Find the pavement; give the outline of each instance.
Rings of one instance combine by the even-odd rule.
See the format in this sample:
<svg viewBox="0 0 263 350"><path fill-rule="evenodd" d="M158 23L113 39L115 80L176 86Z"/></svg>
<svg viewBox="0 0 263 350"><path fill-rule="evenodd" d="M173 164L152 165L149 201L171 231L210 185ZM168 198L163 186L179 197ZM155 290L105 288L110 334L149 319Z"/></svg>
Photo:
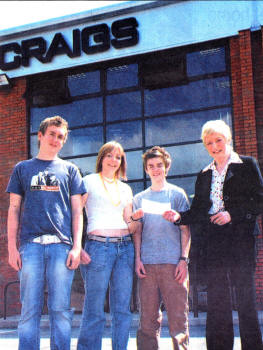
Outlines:
<svg viewBox="0 0 263 350"><path fill-rule="evenodd" d="M15 316L10 316L5 320L0 317L0 350L17 350L18 346L17 327L19 315ZM189 350L206 350L205 335L205 330L206 312L199 312L198 318L194 317L193 313L190 312L189 316L190 336L190 343ZM164 311L163 316L162 331L160 341L160 350L172 350L172 344L169 335L168 325L166 313ZM41 350L49 350L49 321L47 315L43 315L41 321ZM139 322L139 315L134 312L129 342L127 350L136 350L136 333ZM102 350L111 350L111 319L109 314L105 314L107 320L102 343ZM71 350L76 350L77 340L81 318L81 314L75 314L73 322ZM237 312L233 311L233 316L235 337L233 350L240 350L241 348L239 334ZM262 333L263 331L263 311L259 311L259 317Z"/></svg>

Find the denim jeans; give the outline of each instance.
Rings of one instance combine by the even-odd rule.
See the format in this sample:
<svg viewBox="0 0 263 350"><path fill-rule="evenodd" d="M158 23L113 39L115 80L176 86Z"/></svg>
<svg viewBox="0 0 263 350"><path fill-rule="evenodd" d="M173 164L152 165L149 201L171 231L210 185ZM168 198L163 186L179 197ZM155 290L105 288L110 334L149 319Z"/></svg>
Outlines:
<svg viewBox="0 0 263 350"><path fill-rule="evenodd" d="M112 317L112 350L126 350L129 337L129 333L132 317L130 309L130 305L132 290L134 263L134 247L131 241L119 243L105 243L94 241L87 241L85 248L91 258L91 263L88 265L82 265L81 270L85 286L85 299L82 317L80 332L77 349L80 350L101 350L102 338L105 323L104 304L108 286L110 283L110 310Z"/></svg>
<svg viewBox="0 0 263 350"><path fill-rule="evenodd" d="M73 312L70 308L71 287L74 275L74 270L69 270L66 266L66 260L71 246L62 243L43 245L36 243L26 243L20 247L20 252L22 260L22 268L20 272L20 294L22 306L20 322L18 326L19 342L19 350L36 350L40 349L40 322L44 299L45 282L48 289L48 308L50 321L51 335L50 346L52 350L70 350L71 330L71 325Z"/></svg>

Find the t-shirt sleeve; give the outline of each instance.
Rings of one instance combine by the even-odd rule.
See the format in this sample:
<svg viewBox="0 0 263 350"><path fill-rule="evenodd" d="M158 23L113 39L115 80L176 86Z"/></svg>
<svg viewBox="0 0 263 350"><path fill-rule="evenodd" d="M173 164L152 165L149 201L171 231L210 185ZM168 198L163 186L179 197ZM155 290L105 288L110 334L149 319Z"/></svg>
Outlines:
<svg viewBox="0 0 263 350"><path fill-rule="evenodd" d="M132 200L133 207L133 211L135 211L140 208L141 208L141 201L139 196L137 194L134 198L133 196L133 202Z"/></svg>
<svg viewBox="0 0 263 350"><path fill-rule="evenodd" d="M185 192L185 191L182 190L181 195L180 195L178 200L176 204L177 204L176 210L180 212L182 212L187 211L190 207L188 198Z"/></svg>
<svg viewBox="0 0 263 350"><path fill-rule="evenodd" d="M129 203L127 204L132 203L133 199L133 195L131 187L127 184L125 184L125 188L127 203Z"/></svg>
<svg viewBox="0 0 263 350"><path fill-rule="evenodd" d="M19 170L19 164L17 164L14 168L8 183L6 190L7 193L14 193L23 196L24 194L23 184L22 183Z"/></svg>
<svg viewBox="0 0 263 350"><path fill-rule="evenodd" d="M90 186L91 179L90 175L86 175L83 179L83 185L85 189L85 193L89 193L90 192L91 184Z"/></svg>
<svg viewBox="0 0 263 350"><path fill-rule="evenodd" d="M71 176L71 185L70 192L71 196L74 195L79 194L83 194L87 192L84 185L82 176L81 175L77 167L73 167L72 169Z"/></svg>

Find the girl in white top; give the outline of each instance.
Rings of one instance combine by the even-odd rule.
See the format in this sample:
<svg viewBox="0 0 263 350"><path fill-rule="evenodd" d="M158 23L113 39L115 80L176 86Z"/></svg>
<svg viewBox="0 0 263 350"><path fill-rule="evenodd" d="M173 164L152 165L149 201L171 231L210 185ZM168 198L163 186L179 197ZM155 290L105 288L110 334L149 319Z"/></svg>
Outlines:
<svg viewBox="0 0 263 350"><path fill-rule="evenodd" d="M84 182L87 192L83 197L84 204L88 219L88 233L85 248L91 259L90 264L80 266L85 286L85 301L83 310L81 326L77 350L91 349L96 350L101 349L103 331L105 322L104 305L108 284L110 288L110 309L112 316L112 350L123 350L127 349L131 320L130 303L132 291L134 260L134 248L128 225L123 219L124 212L126 217L130 217L132 212L132 191L128 185L120 181L121 177L126 179L126 157L121 145L114 140L103 145L99 151L96 166L96 174L84 176Z"/></svg>

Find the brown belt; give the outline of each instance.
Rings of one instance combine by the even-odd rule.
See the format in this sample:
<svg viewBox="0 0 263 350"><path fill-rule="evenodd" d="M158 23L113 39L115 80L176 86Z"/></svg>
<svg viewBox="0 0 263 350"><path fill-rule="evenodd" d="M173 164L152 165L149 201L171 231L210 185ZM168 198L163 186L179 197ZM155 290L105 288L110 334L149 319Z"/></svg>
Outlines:
<svg viewBox="0 0 263 350"><path fill-rule="evenodd" d="M89 240L92 240L107 243L105 242L114 243L119 243L129 241L133 240L132 239L131 235L128 235L120 237L108 237L95 235L89 234L88 237Z"/></svg>

